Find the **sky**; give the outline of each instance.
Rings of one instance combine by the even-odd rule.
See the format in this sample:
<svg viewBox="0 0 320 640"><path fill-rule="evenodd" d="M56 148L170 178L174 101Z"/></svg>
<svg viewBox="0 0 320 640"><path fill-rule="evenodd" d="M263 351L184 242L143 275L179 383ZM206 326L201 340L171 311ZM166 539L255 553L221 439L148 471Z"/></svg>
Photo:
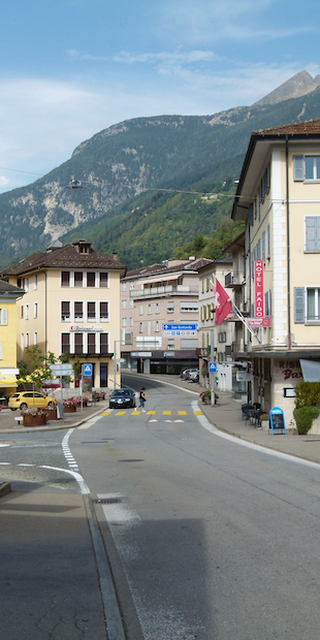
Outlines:
<svg viewBox="0 0 320 640"><path fill-rule="evenodd" d="M306 12L296 0L134 0L13 0L1 4L0 73L0 193L29 184L69 159L76 146L105 128L131 118L164 115L209 115L238 106L249 106L301 70L306 69L313 77L320 73L319 37L320 23L320 4L315 0L309 0Z"/></svg>

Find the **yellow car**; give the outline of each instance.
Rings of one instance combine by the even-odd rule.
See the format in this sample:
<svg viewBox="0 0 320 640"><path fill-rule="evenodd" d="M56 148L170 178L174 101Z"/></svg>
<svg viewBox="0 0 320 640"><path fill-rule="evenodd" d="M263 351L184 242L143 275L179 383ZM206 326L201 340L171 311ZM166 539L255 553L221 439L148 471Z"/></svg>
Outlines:
<svg viewBox="0 0 320 640"><path fill-rule="evenodd" d="M26 391L21 392L17 392L11 395L9 399L8 406L12 411L19 409L22 410L26 410L27 408L40 407L44 408L52 406L55 404L53 399L38 392Z"/></svg>

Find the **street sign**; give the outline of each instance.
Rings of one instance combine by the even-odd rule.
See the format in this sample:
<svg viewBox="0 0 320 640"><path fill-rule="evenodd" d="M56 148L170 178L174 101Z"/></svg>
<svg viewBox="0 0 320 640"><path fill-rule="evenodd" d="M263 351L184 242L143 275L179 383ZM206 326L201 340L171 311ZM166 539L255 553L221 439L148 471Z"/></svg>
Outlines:
<svg viewBox="0 0 320 640"><path fill-rule="evenodd" d="M209 372L211 373L215 373L217 370L217 363L215 362L209 362Z"/></svg>
<svg viewBox="0 0 320 640"><path fill-rule="evenodd" d="M83 366L82 364L83 370L83 376L86 377L91 377L93 372L93 365L91 364L84 364Z"/></svg>
<svg viewBox="0 0 320 640"><path fill-rule="evenodd" d="M190 337L197 336L197 332L198 324L196 323L191 323L187 324L181 323L162 323L162 333L163 337L170 337L174 336L185 337Z"/></svg>
<svg viewBox="0 0 320 640"><path fill-rule="evenodd" d="M52 375L57 377L62 376L72 376L73 374L73 368L72 364L66 363L65 364L61 363L62 364L57 364L49 365L50 370Z"/></svg>

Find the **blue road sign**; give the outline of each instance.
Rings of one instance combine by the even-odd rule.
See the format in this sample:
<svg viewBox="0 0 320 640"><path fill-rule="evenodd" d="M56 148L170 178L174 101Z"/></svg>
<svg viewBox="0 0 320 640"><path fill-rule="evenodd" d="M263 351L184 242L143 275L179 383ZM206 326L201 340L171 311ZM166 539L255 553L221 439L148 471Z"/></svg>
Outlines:
<svg viewBox="0 0 320 640"><path fill-rule="evenodd" d="M196 331L198 326L197 323L191 323L187 324L181 323L177 324L171 323L163 323L163 330L168 331Z"/></svg>
<svg viewBox="0 0 320 640"><path fill-rule="evenodd" d="M93 369L93 365L91 364L84 364L83 367L83 376L86 377L91 377L92 375Z"/></svg>
<svg viewBox="0 0 320 640"><path fill-rule="evenodd" d="M217 370L217 363L215 362L209 362L209 372L211 373L215 373Z"/></svg>

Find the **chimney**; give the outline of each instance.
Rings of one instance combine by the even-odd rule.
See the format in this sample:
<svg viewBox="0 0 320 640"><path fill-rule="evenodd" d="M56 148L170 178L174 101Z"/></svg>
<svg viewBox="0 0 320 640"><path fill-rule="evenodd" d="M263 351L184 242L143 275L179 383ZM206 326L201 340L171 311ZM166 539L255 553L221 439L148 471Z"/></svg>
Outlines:
<svg viewBox="0 0 320 640"><path fill-rule="evenodd" d="M114 261L118 261L118 254L117 252L113 252L113 259Z"/></svg>

